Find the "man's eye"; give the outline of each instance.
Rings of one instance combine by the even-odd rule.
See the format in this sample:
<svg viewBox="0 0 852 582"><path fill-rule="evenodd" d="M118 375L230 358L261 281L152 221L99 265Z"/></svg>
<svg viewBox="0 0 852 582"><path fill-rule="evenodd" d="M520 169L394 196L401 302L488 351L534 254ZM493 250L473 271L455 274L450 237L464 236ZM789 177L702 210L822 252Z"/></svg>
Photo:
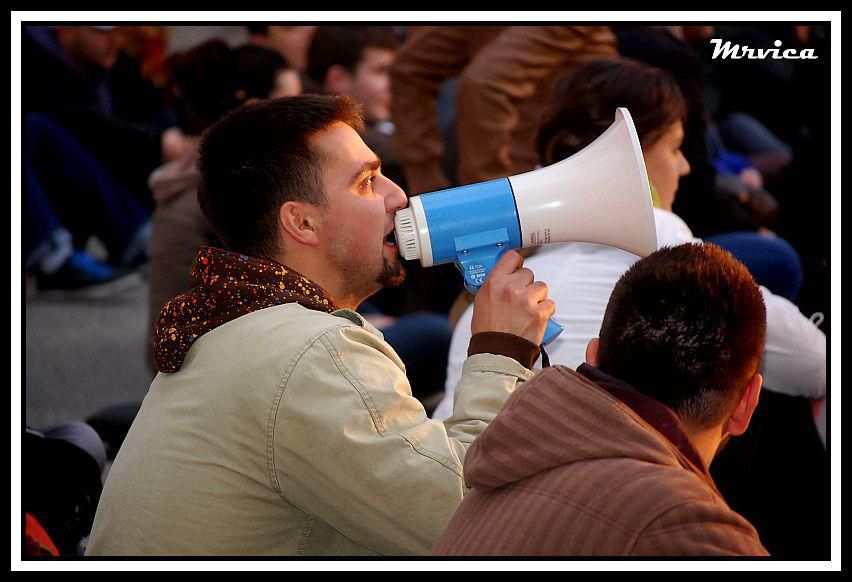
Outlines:
<svg viewBox="0 0 852 582"><path fill-rule="evenodd" d="M374 177L370 176L362 183L362 189L365 190L371 190L373 185L373 178Z"/></svg>

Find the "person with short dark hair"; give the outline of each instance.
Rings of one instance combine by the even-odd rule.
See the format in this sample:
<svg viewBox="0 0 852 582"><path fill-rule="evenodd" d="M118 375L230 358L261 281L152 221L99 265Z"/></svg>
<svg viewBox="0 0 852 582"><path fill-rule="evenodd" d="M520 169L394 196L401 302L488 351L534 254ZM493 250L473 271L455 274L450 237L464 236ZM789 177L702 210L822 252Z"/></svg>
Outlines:
<svg viewBox="0 0 852 582"><path fill-rule="evenodd" d="M702 246L690 243L661 249L653 260L637 261L620 279L610 297L600 331L600 339L589 349L597 351L597 365L600 370L627 382L642 393L671 408L695 434L713 428L724 422L741 399L746 388L758 390L763 377L757 373L763 351L766 332L766 311L760 290L743 264L721 248L710 244ZM709 465L710 455L704 454L705 465Z"/></svg>
<svg viewBox="0 0 852 582"><path fill-rule="evenodd" d="M461 470L466 449L517 386L527 380L554 305L516 251L508 251L493 269L476 300L469 359L457 391L456 415L444 423L429 420L411 391L402 362L376 329L354 311L361 302L383 287L401 284L405 274L396 244L391 241L395 212L408 204L404 192L381 173L381 161L356 134L362 123L359 109L346 97L306 95L258 102L238 108L207 130L200 146L199 205L225 248L202 247L192 270L197 286L164 305L157 323L155 343L157 374L106 480L87 552L91 555L357 555L426 553L467 491Z"/></svg>
<svg viewBox="0 0 852 582"><path fill-rule="evenodd" d="M399 42L390 26L321 26L315 31L308 53L307 74L322 87L324 92L334 94L347 94L363 105L365 118L368 124L390 121L390 70Z"/></svg>
<svg viewBox="0 0 852 582"><path fill-rule="evenodd" d="M306 73L322 94L348 95L363 106L365 125L359 133L365 142L383 161L384 172L391 179L405 188L405 179L397 160L396 152L392 140L395 128L391 121L390 69L394 61L399 41L390 26L320 26L316 30L309 48Z"/></svg>
<svg viewBox="0 0 852 582"><path fill-rule="evenodd" d="M758 370L765 334L765 309L759 288L746 268L727 252L712 244L687 244L663 248L634 264L618 281L608 305L599 337L589 341L585 363L575 371L561 365L546 369L517 391L469 450L464 475L472 489L433 548L434 555L716 556L767 555L755 529L725 503L707 469L728 438L745 433L758 399L763 380Z"/></svg>

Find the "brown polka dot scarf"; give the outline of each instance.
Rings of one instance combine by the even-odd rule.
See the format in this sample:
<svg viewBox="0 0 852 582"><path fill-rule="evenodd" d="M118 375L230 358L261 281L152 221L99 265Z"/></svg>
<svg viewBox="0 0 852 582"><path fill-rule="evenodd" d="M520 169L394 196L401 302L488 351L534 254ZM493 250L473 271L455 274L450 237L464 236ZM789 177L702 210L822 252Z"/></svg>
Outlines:
<svg viewBox="0 0 852 582"><path fill-rule="evenodd" d="M177 372L194 342L204 334L243 315L265 308L288 303L298 303L309 309L331 312L337 309L333 299L320 287L294 270L275 262L242 255L214 247L204 246L199 250L191 275L199 283L196 287L168 302L162 309L154 331L154 356L158 369L165 373Z"/></svg>

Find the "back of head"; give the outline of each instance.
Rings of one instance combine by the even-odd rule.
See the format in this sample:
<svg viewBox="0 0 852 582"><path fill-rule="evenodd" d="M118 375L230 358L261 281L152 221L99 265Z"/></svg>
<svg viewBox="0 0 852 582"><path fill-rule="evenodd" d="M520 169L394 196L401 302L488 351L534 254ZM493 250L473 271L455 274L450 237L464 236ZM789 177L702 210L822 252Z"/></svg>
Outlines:
<svg viewBox="0 0 852 582"><path fill-rule="evenodd" d="M249 99L265 99L271 94L276 82L276 74L281 70L289 68L287 62L276 52L266 48L247 45L233 50L220 40L213 39L205 42L191 49L173 56L168 63L172 88L183 107L186 115L185 130L193 134L200 133L217 120Z"/></svg>
<svg viewBox="0 0 852 582"><path fill-rule="evenodd" d="M552 106L539 131L538 140L539 153L544 164L548 165L566 158L581 150L607 129L613 120L613 112L619 107L626 107L630 112L643 148L648 147L672 124L686 117L687 104L673 76L667 72L630 59L599 59L591 62L562 78L556 84Z"/></svg>
<svg viewBox="0 0 852 582"><path fill-rule="evenodd" d="M302 201L321 206L326 202L322 187L322 155L311 146L310 138L335 123L344 123L361 130L362 124L359 108L347 98L315 95L302 95L258 102L240 107L209 128L202 138L199 163L200 177L198 195L201 208L219 238L228 250L274 260L280 252L277 221L279 207L289 200Z"/></svg>
<svg viewBox="0 0 852 582"><path fill-rule="evenodd" d="M280 72L292 68L286 59L278 52L268 48L247 44L234 49L237 71L237 97L242 100L267 98L272 94L276 84L276 75Z"/></svg>
<svg viewBox="0 0 852 582"><path fill-rule="evenodd" d="M381 48L395 51L399 44L398 40L390 26L321 26L316 29L308 53L307 75L322 86L329 69L335 65L342 67L353 74L357 66L364 56L364 51L370 48Z"/></svg>
<svg viewBox="0 0 852 582"><path fill-rule="evenodd" d="M727 252L712 244L686 244L673 247L665 247L634 264L619 280L610 298L601 328L597 363L601 370L628 383L641 392L672 408L686 424L698 428L709 428L724 420L741 398L750 379L757 371L764 344L766 313L760 290L745 266Z"/></svg>
<svg viewBox="0 0 852 582"><path fill-rule="evenodd" d="M191 134L198 134L223 115L240 104L235 95L236 79L236 65L232 51L223 41L213 39L172 56L167 63L170 85L185 113L184 130Z"/></svg>

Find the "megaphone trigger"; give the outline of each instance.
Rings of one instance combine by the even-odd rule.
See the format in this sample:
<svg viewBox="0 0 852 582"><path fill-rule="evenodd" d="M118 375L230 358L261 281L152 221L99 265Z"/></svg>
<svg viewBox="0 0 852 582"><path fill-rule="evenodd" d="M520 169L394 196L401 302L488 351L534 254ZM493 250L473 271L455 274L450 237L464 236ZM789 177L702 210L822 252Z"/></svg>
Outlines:
<svg viewBox="0 0 852 582"><path fill-rule="evenodd" d="M484 282L488 274L504 252L508 249L509 237L506 228L502 228L480 233L455 237L454 241L456 252L456 266L461 271L466 289L472 293L476 293Z"/></svg>

